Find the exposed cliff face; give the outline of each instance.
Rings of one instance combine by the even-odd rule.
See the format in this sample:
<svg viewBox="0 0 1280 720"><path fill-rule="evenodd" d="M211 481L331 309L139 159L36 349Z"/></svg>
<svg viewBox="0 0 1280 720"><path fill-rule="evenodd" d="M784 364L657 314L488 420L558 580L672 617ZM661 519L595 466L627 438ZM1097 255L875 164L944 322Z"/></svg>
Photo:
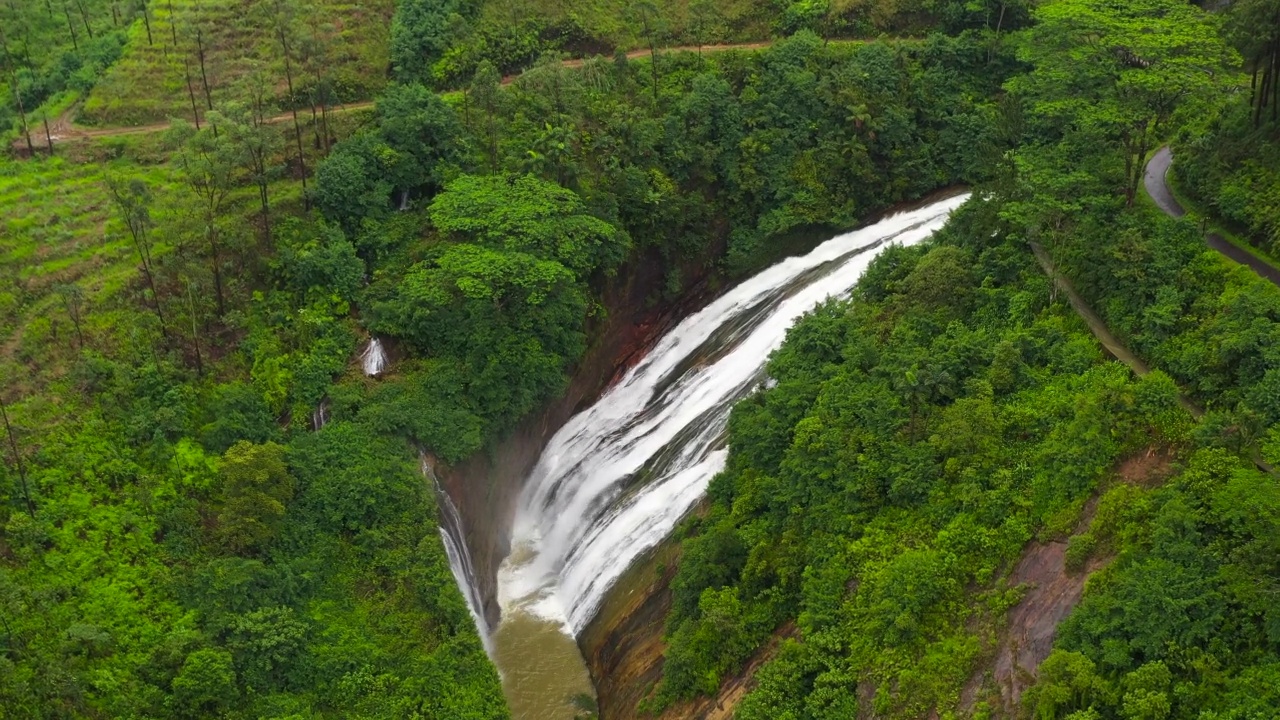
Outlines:
<svg viewBox="0 0 1280 720"><path fill-rule="evenodd" d="M725 679L715 697L703 697L675 705L656 716L638 710L638 705L651 691L661 677L666 645L662 638L671 599L670 583L674 576L679 554L679 540L669 540L642 562L638 563L617 583L608 600L578 641L597 689L600 720L719 720L732 718L737 705L754 686L753 678L757 669L775 655L782 641L796 633L795 625L789 624L780 629L739 673Z"/></svg>
<svg viewBox="0 0 1280 720"><path fill-rule="evenodd" d="M782 627L740 672L725 679L716 695L673 705L658 716L637 710L661 678L666 645L662 638L671 600L670 583L674 576L679 553L678 542L670 541L624 576L578 642L597 690L600 720L729 720L740 702L752 688L755 671L775 655L782 641L798 632L792 623ZM1004 628L990 657L975 672L961 699L961 716L969 716L977 700L985 700L1004 717L1015 717L1021 693L1034 678L1035 671L1051 650L1057 626L1079 602L1087 577L1106 563L1096 558L1083 572L1069 573L1065 567L1065 541L1044 543L1032 542L1007 579L1007 586L1029 585L1027 594L1000 623ZM867 701L864 717L872 717L869 702L874 686L860 687L859 695Z"/></svg>
<svg viewBox="0 0 1280 720"><path fill-rule="evenodd" d="M595 686L602 720L624 720L653 716L637 713L637 707L661 677L666 645L662 638L666 620L671 604L670 582L674 578L679 551L679 541L669 539L642 561L637 563L615 584L606 602L579 638L579 643Z"/></svg>

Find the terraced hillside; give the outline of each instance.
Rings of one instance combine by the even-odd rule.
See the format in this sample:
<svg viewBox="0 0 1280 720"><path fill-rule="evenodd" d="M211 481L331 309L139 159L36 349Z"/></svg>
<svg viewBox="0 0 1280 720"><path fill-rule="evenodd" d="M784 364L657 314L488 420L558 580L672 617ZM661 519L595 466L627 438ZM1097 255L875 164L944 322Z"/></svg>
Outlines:
<svg viewBox="0 0 1280 720"><path fill-rule="evenodd" d="M89 94L80 121L100 125L134 125L162 121L174 115L191 118L193 101L201 113L229 97L237 86L262 85L277 105L288 105L288 85L293 80L293 105L309 105L322 97L329 103L371 99L386 82L388 36L393 0L319 0L303 3L292 0L157 0L147 21L133 25L122 57L105 74ZM289 68L285 68L285 48L288 48Z"/></svg>

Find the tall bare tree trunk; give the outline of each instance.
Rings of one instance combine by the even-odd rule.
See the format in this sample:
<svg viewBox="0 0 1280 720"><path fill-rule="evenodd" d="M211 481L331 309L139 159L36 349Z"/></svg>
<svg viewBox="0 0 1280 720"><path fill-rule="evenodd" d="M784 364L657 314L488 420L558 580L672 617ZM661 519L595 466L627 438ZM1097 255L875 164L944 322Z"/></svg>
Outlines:
<svg viewBox="0 0 1280 720"><path fill-rule="evenodd" d="M2 398L0 398L0 417L2 417L12 454L18 471L26 507L29 516L34 518L35 508L29 489L25 468L17 443L15 434L7 415L7 410Z"/></svg>
<svg viewBox="0 0 1280 720"><path fill-rule="evenodd" d="M217 232L214 218L209 219L209 237L211 253L211 261L215 284L215 290L218 318L225 316L225 296L221 265L220 245L217 238Z"/></svg>
<svg viewBox="0 0 1280 720"><path fill-rule="evenodd" d="M148 45L153 46L153 41L148 9L145 0L142 4L142 15L147 35Z"/></svg>
<svg viewBox="0 0 1280 720"><path fill-rule="evenodd" d="M295 133L296 146L299 161L304 203L304 209L309 210L310 206L307 190L307 172L304 149L301 140L301 133L292 80L292 72L289 46L282 26L278 26L277 31L283 53L290 107Z"/></svg>
<svg viewBox="0 0 1280 720"><path fill-rule="evenodd" d="M73 47L76 52L79 50L77 36L74 27L73 22L66 4L66 0L63 0L62 7L71 38L73 42Z"/></svg>
<svg viewBox="0 0 1280 720"><path fill-rule="evenodd" d="M16 70L9 52L4 28L0 25L0 45L3 49L6 65L9 71L10 85L13 92L29 154L29 156L34 157L34 147L31 139L24 106L18 86L16 75Z"/></svg>
<svg viewBox="0 0 1280 720"><path fill-rule="evenodd" d="M54 153L53 141L52 141L50 128L48 123L47 112L45 112L42 117L44 129L46 134L47 150L48 156L52 157Z"/></svg>
<svg viewBox="0 0 1280 720"><path fill-rule="evenodd" d="M189 307L189 311L191 318L192 338L195 350L197 371L198 376L203 377L203 363L202 359L194 300L190 282L188 280L187 285L187 292Z"/></svg>
<svg viewBox="0 0 1280 720"><path fill-rule="evenodd" d="M184 56L184 72L194 119L195 127L197 131L200 129L200 120L198 106L194 94L190 72L189 62Z"/></svg>
<svg viewBox="0 0 1280 720"><path fill-rule="evenodd" d="M1280 36L1271 44L1271 122L1276 122L1276 119L1280 119L1280 97L1275 96L1280 90Z"/></svg>
<svg viewBox="0 0 1280 720"><path fill-rule="evenodd" d="M198 57L200 68L203 88L208 110L213 110L213 105L211 97L211 90L208 82L202 34L202 30L197 27L196 37L197 41Z"/></svg>
<svg viewBox="0 0 1280 720"><path fill-rule="evenodd" d="M173 46L177 49L176 24L175 16L172 0L168 0L169 22L171 29L171 35Z"/></svg>
<svg viewBox="0 0 1280 720"><path fill-rule="evenodd" d="M90 40L94 39L94 34L90 23L82 0L75 0L79 12L87 33Z"/></svg>

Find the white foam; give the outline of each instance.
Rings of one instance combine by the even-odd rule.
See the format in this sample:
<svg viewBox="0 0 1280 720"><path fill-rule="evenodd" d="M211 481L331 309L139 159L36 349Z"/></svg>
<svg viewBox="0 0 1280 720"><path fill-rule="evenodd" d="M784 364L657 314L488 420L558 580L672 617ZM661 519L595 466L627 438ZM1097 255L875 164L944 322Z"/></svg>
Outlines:
<svg viewBox="0 0 1280 720"><path fill-rule="evenodd" d="M662 337L651 352L590 408L573 417L549 442L524 487L513 528L513 551L499 571L499 600L504 612L527 612L560 622L571 635L583 630L610 587L640 555L659 544L702 497L712 477L725 466L725 429L732 404L765 381L764 366L769 354L780 346L795 320L828 298L849 293L875 255L891 243L911 245L929 237L968 196L962 195L891 217L866 228L833 238L805 256L786 259L745 281Z"/></svg>
<svg viewBox="0 0 1280 720"><path fill-rule="evenodd" d="M382 344L378 338L374 337L370 340L365 350L361 356L363 370L366 375L372 377L380 375L385 369L387 365L387 359Z"/></svg>

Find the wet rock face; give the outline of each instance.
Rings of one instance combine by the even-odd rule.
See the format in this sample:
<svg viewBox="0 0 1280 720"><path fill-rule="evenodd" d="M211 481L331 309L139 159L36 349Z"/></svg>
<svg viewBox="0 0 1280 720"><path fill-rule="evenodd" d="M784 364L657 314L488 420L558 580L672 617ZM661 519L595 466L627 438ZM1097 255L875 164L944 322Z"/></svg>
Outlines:
<svg viewBox="0 0 1280 720"><path fill-rule="evenodd" d="M648 696L661 678L666 647L663 637L666 619L671 603L670 584L675 574L679 557L679 541L669 540L635 566L618 581L606 602L579 638L579 643L595 686L600 720L655 720L654 714L638 711L639 703ZM739 673L724 679L716 695L678 703L656 716L657 720L730 720L739 703L754 686L754 676L759 667L773 658L785 639L796 635L798 629L790 622L773 635Z"/></svg>
<svg viewBox="0 0 1280 720"><path fill-rule="evenodd" d="M601 720L626 720L653 716L637 712L637 706L660 680L666 647L662 637L671 602L670 583L675 574L678 543L669 540L643 561L637 563L615 585L606 602L578 639L597 692Z"/></svg>

